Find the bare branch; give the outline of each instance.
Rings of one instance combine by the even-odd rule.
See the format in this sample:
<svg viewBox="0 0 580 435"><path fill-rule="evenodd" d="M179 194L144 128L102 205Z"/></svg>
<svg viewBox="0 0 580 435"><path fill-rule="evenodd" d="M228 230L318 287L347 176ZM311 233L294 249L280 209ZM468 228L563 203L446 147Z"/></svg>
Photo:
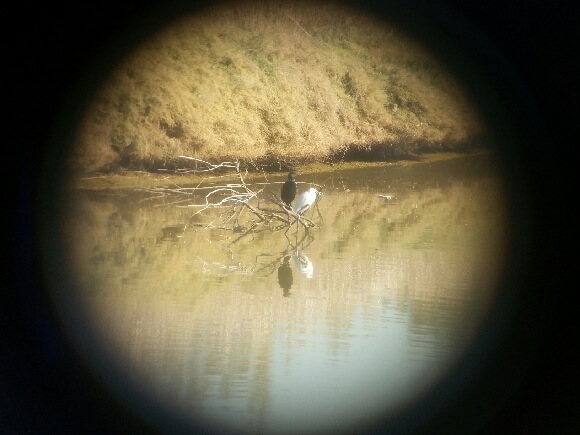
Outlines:
<svg viewBox="0 0 580 435"><path fill-rule="evenodd" d="M178 172L182 173L201 172L209 172L214 171L220 168L226 168L239 169L239 162L222 162L216 165L200 159L193 157L181 155L177 158L193 161L196 163L196 168L191 170L185 169L178 169ZM197 168L197 163L205 165L205 168Z"/></svg>
<svg viewBox="0 0 580 435"><path fill-rule="evenodd" d="M194 187L168 187L151 189L147 190L153 194L152 199L174 199L170 201L163 201L165 207L171 206L175 207L196 209L189 219L191 226L231 231L232 235L237 234L236 239L230 243L235 243L245 237L264 231L274 231L287 230L295 224L306 229L317 227L316 223L302 215L296 214L293 210L283 203L279 197L271 188L280 183L274 182L261 182L248 184L244 178L248 171L241 170L239 162L223 162L215 164L196 158L187 156L179 156L179 158L195 162L196 168L188 172L209 172L221 169L234 169L239 182L218 184L202 185L203 181ZM199 216L207 217L205 224L199 222ZM178 173L183 173L187 170L177 170ZM194 215L198 217L192 222ZM223 212L216 211L225 208ZM199 197L197 201L191 200Z"/></svg>

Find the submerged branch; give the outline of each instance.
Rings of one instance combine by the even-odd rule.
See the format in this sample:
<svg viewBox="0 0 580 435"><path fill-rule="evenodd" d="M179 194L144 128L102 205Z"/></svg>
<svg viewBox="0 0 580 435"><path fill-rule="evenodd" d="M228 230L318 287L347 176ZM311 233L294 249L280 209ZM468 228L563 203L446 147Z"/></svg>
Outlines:
<svg viewBox="0 0 580 435"><path fill-rule="evenodd" d="M183 208L192 208L197 209L189 218L190 223L196 215L194 226L210 229L228 230L238 235L233 243L251 234L255 234L264 231L272 231L287 230L295 224L306 229L317 227L316 223L302 215L296 213L281 201L279 197L270 188L273 183L255 183L251 185L247 184L241 171L239 162L222 162L216 165L190 156L178 156L182 158L194 161L203 166L194 170L201 172L207 172L225 168L234 169L239 182L219 184L213 184L209 186L182 187L158 188L148 190L157 198L174 198L168 205ZM200 222L199 215L208 217L205 224ZM225 211L216 213L216 209L226 209Z"/></svg>

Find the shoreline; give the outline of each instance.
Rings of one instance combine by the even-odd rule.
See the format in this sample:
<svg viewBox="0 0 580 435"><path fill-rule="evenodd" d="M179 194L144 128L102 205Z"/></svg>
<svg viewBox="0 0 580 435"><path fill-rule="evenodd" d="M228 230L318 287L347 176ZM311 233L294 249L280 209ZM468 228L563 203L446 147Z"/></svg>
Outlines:
<svg viewBox="0 0 580 435"><path fill-rule="evenodd" d="M71 176L65 187L74 190L124 190L180 187L215 181L225 182L239 180L236 172L220 173L177 173L170 171L165 172L127 171L122 173L106 174L83 177ZM394 161L376 161L372 162L362 161L353 161L337 163L311 163L294 169L302 175L315 173L322 174L340 170L361 169L383 167L400 167L414 165L428 164L444 160L448 160L465 157L484 156L488 155L493 151L486 149L479 149L468 152L440 152L424 154L413 160L405 159ZM244 172L244 180L253 181L266 175L273 177L283 177L287 174L288 168L278 171L250 171Z"/></svg>

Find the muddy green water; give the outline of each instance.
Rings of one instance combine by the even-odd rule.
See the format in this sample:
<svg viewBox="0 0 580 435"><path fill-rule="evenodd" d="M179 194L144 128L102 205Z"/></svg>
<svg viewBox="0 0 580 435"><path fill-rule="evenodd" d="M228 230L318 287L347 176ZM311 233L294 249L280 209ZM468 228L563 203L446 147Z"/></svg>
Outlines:
<svg viewBox="0 0 580 435"><path fill-rule="evenodd" d="M202 423L234 432L297 433L349 432L380 416L395 415L415 403L453 368L471 343L493 299L504 258L504 239L508 232L502 183L489 156L469 157L413 166L350 170L338 169L319 176L298 177L300 193L312 182L324 187L316 207L305 213L318 227L239 232L251 226L248 213L227 220L228 209L214 209L195 214L200 208L185 207L201 199L169 196L152 200L149 194L128 192L112 194L74 191L62 225L68 246L66 264L75 281L75 292L54 293L80 350L106 385L134 410L147 401L180 421ZM267 188L277 192L285 177L269 178Z"/></svg>

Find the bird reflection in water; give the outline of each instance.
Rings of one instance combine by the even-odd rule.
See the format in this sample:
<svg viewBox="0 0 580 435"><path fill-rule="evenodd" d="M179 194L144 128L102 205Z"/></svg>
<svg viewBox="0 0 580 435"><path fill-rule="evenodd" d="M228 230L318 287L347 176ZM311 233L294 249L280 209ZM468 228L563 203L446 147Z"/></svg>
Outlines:
<svg viewBox="0 0 580 435"><path fill-rule="evenodd" d="M306 278L311 279L314 273L314 268L313 264L305 254L297 250L292 256L286 255L278 268L278 282L283 291L283 296L287 297L290 296L290 290L293 284L293 272L290 263L290 258L294 259L294 264L298 271L303 274Z"/></svg>
<svg viewBox="0 0 580 435"><path fill-rule="evenodd" d="M297 251L293 256L295 264L300 272L306 276L306 278L310 279L313 277L314 269L312 262L308 258L303 252Z"/></svg>
<svg viewBox="0 0 580 435"><path fill-rule="evenodd" d="M286 297L290 296L290 290L293 283L293 278L292 269L290 265L290 260L291 256L286 255L282 263L278 269L278 282L280 286L283 290L283 296Z"/></svg>
<svg viewBox="0 0 580 435"><path fill-rule="evenodd" d="M307 248L314 240L314 238L310 232L306 231L300 240L297 239L295 244L288 238L289 243L287 248L283 253L281 257L282 261L279 260L278 273L278 282L283 291L283 296L287 297L290 296L290 290L294 282L293 277L293 272L290 260L292 259L296 269L308 279L312 278L314 273L314 268L313 264L303 251L299 250Z"/></svg>

